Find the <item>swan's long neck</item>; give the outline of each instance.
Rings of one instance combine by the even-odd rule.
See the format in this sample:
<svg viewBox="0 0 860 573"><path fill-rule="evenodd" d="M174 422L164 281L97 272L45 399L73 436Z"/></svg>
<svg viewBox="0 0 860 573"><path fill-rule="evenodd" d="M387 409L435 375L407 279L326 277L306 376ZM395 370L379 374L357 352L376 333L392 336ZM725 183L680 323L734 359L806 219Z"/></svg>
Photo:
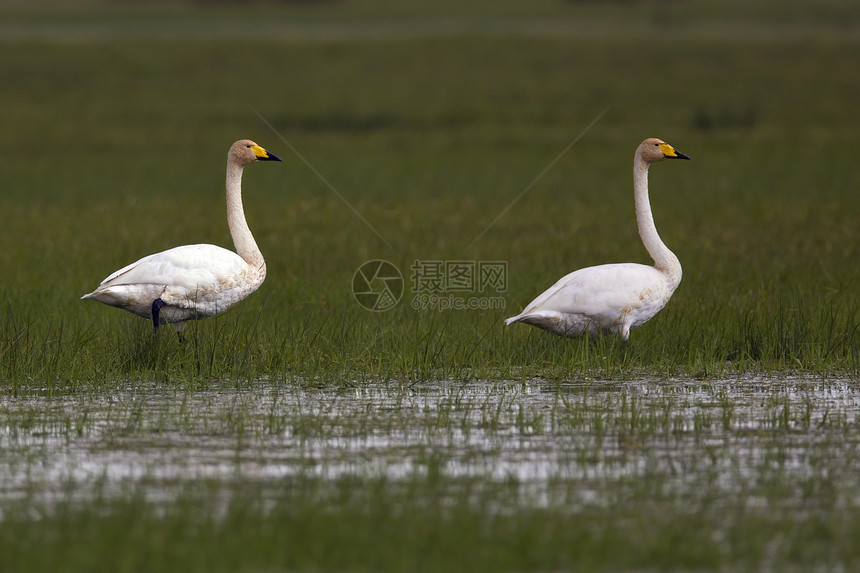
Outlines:
<svg viewBox="0 0 860 573"><path fill-rule="evenodd" d="M246 220L243 208L241 193L241 183L243 166L228 161L226 179L226 200L228 225L237 253L250 265L255 268L264 268L265 264L262 254L253 237Z"/></svg>
<svg viewBox="0 0 860 573"><path fill-rule="evenodd" d="M645 247L655 263L655 267L666 275L669 280L676 287L680 283L682 271L679 260L671 250L663 243L656 229L651 209L648 190L648 164L637 154L634 161L634 192L635 210L639 233Z"/></svg>

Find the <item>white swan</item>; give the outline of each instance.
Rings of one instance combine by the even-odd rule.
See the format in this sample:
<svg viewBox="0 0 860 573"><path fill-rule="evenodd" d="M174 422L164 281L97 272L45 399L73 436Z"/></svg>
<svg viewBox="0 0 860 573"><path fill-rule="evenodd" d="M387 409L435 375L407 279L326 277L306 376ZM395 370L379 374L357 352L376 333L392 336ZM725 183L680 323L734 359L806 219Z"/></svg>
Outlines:
<svg viewBox="0 0 860 573"><path fill-rule="evenodd" d="M186 321L210 317L226 310L251 294L263 283L266 273L265 261L249 229L243 210L241 194L241 178L244 167L257 161L282 160L250 140L239 140L232 145L227 155L226 190L227 220L237 253L208 243L177 247L145 257L115 272L102 281L97 289L81 298L95 300L127 311L152 321L156 331L162 322L170 323L179 333Z"/></svg>
<svg viewBox="0 0 860 573"><path fill-rule="evenodd" d="M654 267L632 263L608 264L581 269L566 275L534 300L519 315L506 319L505 323L524 322L562 336L574 337L586 334L613 333L625 341L629 338L630 331L646 322L665 306L681 281L682 271L679 260L661 240L654 223L648 195L648 170L650 164L668 158L691 159L660 139L650 138L642 142L635 152L633 169L635 209L640 237L655 263Z"/></svg>

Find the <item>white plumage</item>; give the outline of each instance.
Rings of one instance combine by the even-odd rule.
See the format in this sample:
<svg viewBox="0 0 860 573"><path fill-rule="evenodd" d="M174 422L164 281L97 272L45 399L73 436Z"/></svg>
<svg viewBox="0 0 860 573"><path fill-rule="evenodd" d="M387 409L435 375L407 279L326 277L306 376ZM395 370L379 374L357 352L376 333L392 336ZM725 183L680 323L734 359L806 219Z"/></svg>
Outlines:
<svg viewBox="0 0 860 573"><path fill-rule="evenodd" d="M672 146L656 138L650 138L641 143L634 156L634 197L639 233L645 247L655 262L655 266L630 263L608 264L577 270L563 277L533 301L518 315L507 319L505 323L524 322L562 336L574 337L588 334L612 333L626 341L631 331L651 318L665 306L681 281L682 273L680 262L661 240L654 224L648 194L648 169L650 164L668 158L690 159L677 151Z"/></svg>
<svg viewBox="0 0 860 573"><path fill-rule="evenodd" d="M111 274L91 293L84 295L81 299L93 299L108 305L124 309L138 316L152 320L155 330L163 320L179 331L186 321L210 317L226 310L251 294L262 284L266 275L265 261L252 235L245 219L241 196L241 180L243 167L257 161L282 160L249 140L240 140L233 144L228 153L226 184L228 224L237 253L208 243L177 247L145 257Z"/></svg>

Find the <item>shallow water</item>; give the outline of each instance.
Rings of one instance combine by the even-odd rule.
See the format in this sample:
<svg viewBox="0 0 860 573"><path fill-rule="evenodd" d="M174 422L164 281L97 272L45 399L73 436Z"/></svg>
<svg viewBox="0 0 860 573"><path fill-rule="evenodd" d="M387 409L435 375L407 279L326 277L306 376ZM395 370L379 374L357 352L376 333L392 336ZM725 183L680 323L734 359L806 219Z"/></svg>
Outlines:
<svg viewBox="0 0 860 573"><path fill-rule="evenodd" d="M71 395L53 399L4 397L0 401L0 502L20 502L50 512L53 503L138 495L155 504L167 504L194 482L281 492L289 480L308 479L333 483L343 478L384 479L390 484L434 484L431 502L445 503L448 492L467 486L474 497L504 488L504 496L492 495L497 511L549 506L570 508L613 505L640 498L671 500L676 508L718 504L741 497L749 508L777 504L784 508L830 509L860 504L860 387L851 381L792 378L752 378L716 381L670 380L500 383L490 382L364 385L360 387L311 389L265 382L187 390L149 384L120 387L108 393Z"/></svg>

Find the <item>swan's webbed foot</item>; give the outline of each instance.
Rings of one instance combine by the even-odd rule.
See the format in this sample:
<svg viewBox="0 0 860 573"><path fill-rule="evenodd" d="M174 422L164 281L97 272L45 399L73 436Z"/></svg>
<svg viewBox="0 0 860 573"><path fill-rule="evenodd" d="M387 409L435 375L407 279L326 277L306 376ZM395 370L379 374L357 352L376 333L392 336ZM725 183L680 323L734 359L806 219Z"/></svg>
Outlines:
<svg viewBox="0 0 860 573"><path fill-rule="evenodd" d="M163 300L158 298L153 301L152 306L152 313L153 331L157 333L158 329L160 325L160 318L159 316L160 310L165 304Z"/></svg>

